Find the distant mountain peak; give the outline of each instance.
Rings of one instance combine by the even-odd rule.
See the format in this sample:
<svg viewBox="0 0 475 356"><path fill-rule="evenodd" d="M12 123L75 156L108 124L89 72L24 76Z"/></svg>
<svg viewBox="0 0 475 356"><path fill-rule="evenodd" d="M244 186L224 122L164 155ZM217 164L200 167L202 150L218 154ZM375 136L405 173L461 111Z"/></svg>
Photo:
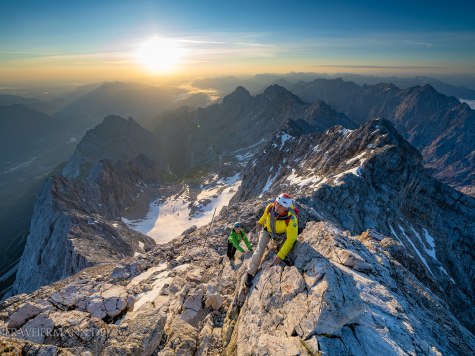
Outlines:
<svg viewBox="0 0 475 356"><path fill-rule="evenodd" d="M249 97L251 96L248 90L242 86L238 86L233 93L232 93L227 97L234 96L244 96Z"/></svg>
<svg viewBox="0 0 475 356"><path fill-rule="evenodd" d="M287 89L277 84L275 84L268 86L264 91L262 95L262 96L267 98L270 100L274 100L278 97L286 97L299 103L303 104L304 102L303 100L291 92Z"/></svg>
<svg viewBox="0 0 475 356"><path fill-rule="evenodd" d="M107 126L124 125L130 125L134 126L141 127L131 116L127 119L120 117L122 116L114 115L107 115L109 116L105 117L101 125Z"/></svg>
<svg viewBox="0 0 475 356"><path fill-rule="evenodd" d="M231 102L239 102L243 100L247 100L252 99L252 97L247 89L246 89L242 86L238 86L235 90L235 91L228 95L223 98L223 104L227 104Z"/></svg>
<svg viewBox="0 0 475 356"><path fill-rule="evenodd" d="M235 89L235 93L242 93L248 95L250 95L249 91L245 88L243 86L239 86Z"/></svg>
<svg viewBox="0 0 475 356"><path fill-rule="evenodd" d="M272 84L265 89L263 93L265 95L271 95L283 93L289 93L293 95L295 95L282 86L278 84Z"/></svg>

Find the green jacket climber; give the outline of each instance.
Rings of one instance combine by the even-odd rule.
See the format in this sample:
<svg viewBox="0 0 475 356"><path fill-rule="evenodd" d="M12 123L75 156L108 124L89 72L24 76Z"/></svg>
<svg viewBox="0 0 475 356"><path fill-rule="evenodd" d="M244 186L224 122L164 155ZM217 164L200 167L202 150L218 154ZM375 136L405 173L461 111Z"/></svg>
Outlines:
<svg viewBox="0 0 475 356"><path fill-rule="evenodd" d="M252 247L248 239L246 234L243 229L240 229L239 233L236 232L234 227L230 233L229 238L228 236L228 241L232 243L235 248L241 252L244 252L243 248L240 246L240 242L243 240L249 251L251 251Z"/></svg>

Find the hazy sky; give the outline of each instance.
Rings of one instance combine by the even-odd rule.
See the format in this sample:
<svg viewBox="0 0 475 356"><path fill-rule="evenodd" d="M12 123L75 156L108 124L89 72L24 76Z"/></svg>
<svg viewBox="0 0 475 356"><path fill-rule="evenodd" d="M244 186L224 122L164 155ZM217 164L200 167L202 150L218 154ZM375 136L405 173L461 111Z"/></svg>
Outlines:
<svg viewBox="0 0 475 356"><path fill-rule="evenodd" d="M370 1L366 0L350 1L206 1L142 1L138 0L88 1L18 1L2 0L0 7L0 83L13 82L51 80L84 82L98 80L128 80L150 76L249 74L265 72L345 72L399 74L435 74L460 73L475 74L475 1Z"/></svg>

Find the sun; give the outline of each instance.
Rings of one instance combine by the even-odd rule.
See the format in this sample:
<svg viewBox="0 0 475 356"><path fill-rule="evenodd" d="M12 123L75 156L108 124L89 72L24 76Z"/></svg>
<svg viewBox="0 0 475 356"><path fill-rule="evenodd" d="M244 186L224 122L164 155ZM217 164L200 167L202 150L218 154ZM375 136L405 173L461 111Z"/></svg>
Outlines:
<svg viewBox="0 0 475 356"><path fill-rule="evenodd" d="M171 39L156 37L154 37L143 43L138 51L137 50L136 56L139 62L149 70L156 73L168 73L174 71L183 59L184 53L184 49L179 46L178 41Z"/></svg>

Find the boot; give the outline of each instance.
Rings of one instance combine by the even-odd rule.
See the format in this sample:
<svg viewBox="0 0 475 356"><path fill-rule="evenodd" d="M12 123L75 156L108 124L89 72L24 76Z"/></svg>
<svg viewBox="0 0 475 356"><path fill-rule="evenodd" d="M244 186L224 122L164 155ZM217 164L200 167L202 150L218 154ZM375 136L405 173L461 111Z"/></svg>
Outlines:
<svg viewBox="0 0 475 356"><path fill-rule="evenodd" d="M247 288L251 288L252 286L252 284L254 276L249 273L246 273L245 283L244 281L244 283Z"/></svg>

